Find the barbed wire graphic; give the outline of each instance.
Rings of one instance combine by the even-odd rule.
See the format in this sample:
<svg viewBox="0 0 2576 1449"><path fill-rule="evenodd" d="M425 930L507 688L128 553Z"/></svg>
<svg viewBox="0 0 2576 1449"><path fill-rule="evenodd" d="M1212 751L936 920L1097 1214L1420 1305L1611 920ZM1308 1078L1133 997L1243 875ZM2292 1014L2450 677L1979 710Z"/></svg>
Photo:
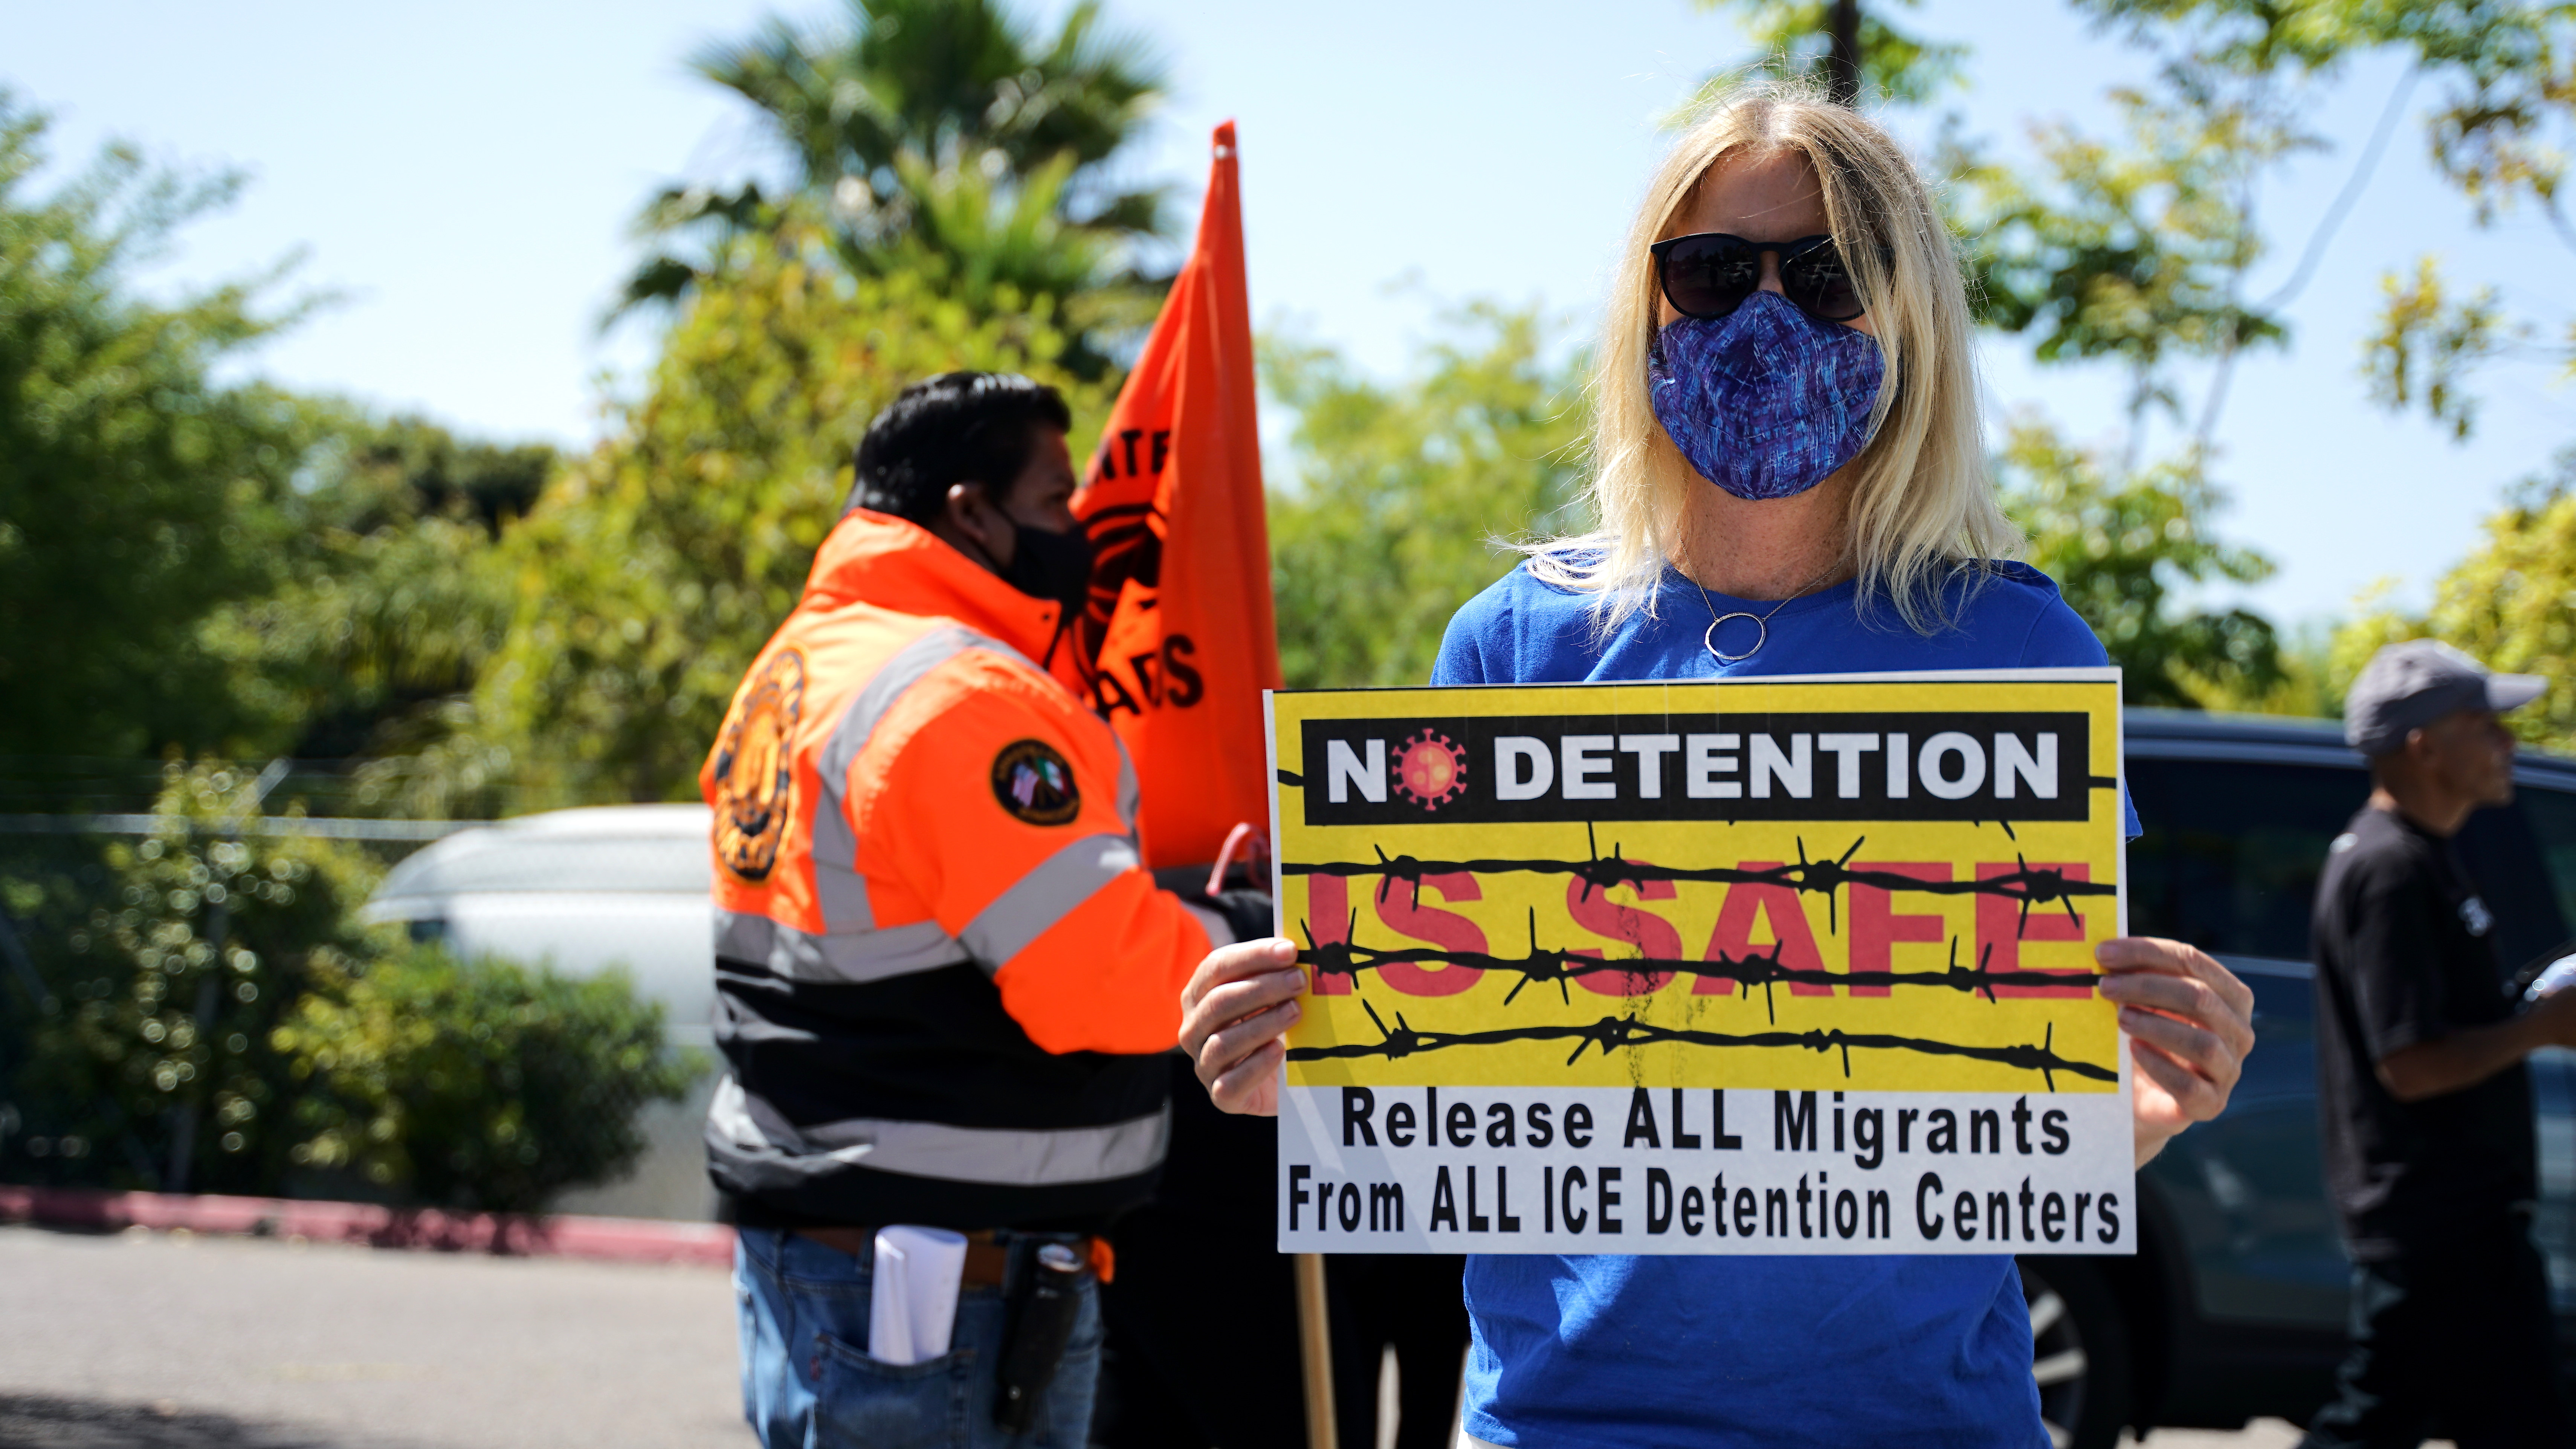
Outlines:
<svg viewBox="0 0 2576 1449"><path fill-rule="evenodd" d="M1985 896L2017 902L2016 937L2024 935L2033 908L2059 907L2080 926L2074 898L2116 896L2117 883L2073 878L2063 867L2034 867L2017 851L2014 870L1972 881L1929 881L1894 871L1851 868L1850 863L1867 842L1864 834L1836 855L1810 859L1802 835L1796 838L1797 861L1764 867L1676 867L1627 858L1619 842L1602 854L1594 825L1586 823L1586 857L1579 860L1537 858L1426 859L1370 846L1376 861L1281 862L1282 875L1378 877L1377 900L1382 904L1398 883L1408 886L1418 906L1424 879L1444 875L1552 874L1581 881L1583 898L1616 887L1679 882L1764 885L1827 896L1830 931L1839 933L1838 893L1848 885L1950 896ZM1614 972L1634 978L1689 976L1731 982L1746 999L1760 986L1770 1024L1777 1027L1777 986L1946 988L2000 1003L1998 988L2089 988L2097 978L2086 972L1992 969L1993 943L1983 946L1973 967L1959 963L1959 937L1950 937L1948 965L1938 970L1827 970L1786 965L1783 942L1740 957L1721 951L1706 960L1635 957L1614 959L1539 943L1534 906L1528 912L1529 947L1517 957L1434 946L1374 947L1355 943L1359 912L1352 910L1339 940L1319 941L1310 922L1299 922L1307 941L1298 958L1322 979L1339 975L1357 985L1362 972L1393 965L1434 962L1519 975L1503 1002L1509 1006L1530 984L1554 982L1569 1007L1573 978ZM1853 1033L1835 1027L1734 1033L1655 1025L1630 1015L1474 1031L1416 1031L1399 1012L1391 1030L1364 996L1359 1003L1377 1026L1381 1041L1289 1049L1291 1061L1373 1057L1392 1060L1422 1052L1531 1041L1572 1041L1569 1067L1595 1045L1603 1052L1663 1042L1721 1048L1788 1048L1839 1053L1846 1078L1853 1049L1958 1057L2039 1072L2053 1092L2058 1071L2115 1083L2117 1071L2056 1053L2051 1022L2038 1045L1972 1045L1887 1033Z"/></svg>
<svg viewBox="0 0 2576 1449"><path fill-rule="evenodd" d="M1660 1026L1629 1016L1605 1016L1589 1024L1563 1023L1462 1032L1422 1031L1411 1028L1400 1011L1391 1030L1365 1000L1360 1002L1381 1035L1380 1042L1291 1047L1285 1055L1290 1062L1381 1057L1389 1062L1428 1052L1520 1042L1571 1041L1575 1044L1565 1063L1571 1067L1588 1048L1598 1047L1605 1057L1613 1050L1666 1042L1712 1047L1793 1048L1840 1055L1844 1076L1851 1076L1850 1054L1854 1049L1902 1051L1975 1060L2039 1072L2052 1093L2057 1072L2117 1084L2117 1070L2063 1056L2053 1049L2053 1022L2047 1026L2042 1043L1994 1046L1961 1044L1885 1033L1854 1033L1835 1028L1737 1033Z"/></svg>
<svg viewBox="0 0 2576 1449"><path fill-rule="evenodd" d="M1809 860L1802 835L1797 838L1798 861L1759 869L1740 867L1674 867L1625 858L1618 843L1606 857L1598 851L1594 826L1586 824L1588 857L1580 860L1495 858L1425 860L1406 853L1391 857L1372 843L1376 861L1281 862L1282 875L1381 877L1376 898L1382 903L1396 882L1408 883L1417 906L1424 877L1460 873L1483 875L1522 873L1571 875L1584 883L1583 897L1618 886L1681 882L1768 885L1827 896L1830 932L1838 933L1838 892L1847 885L1940 895L1986 895L2014 900L2021 906L2015 934L2022 934L2033 907L2062 905L2071 921L2081 922L2074 903L2076 896L2115 896L2117 883L2076 879L2059 867L2032 867L2018 851L2013 872L1969 881L1929 881L1892 871L1854 870L1848 864L1868 838L1859 837L1838 856Z"/></svg>
<svg viewBox="0 0 2576 1449"><path fill-rule="evenodd" d="M1991 970L1992 942L1981 949L1975 967L1958 962L1959 937L1949 938L1949 963L1944 970L1853 970L1841 972L1786 965L1781 958L1784 945L1775 941L1769 954L1719 955L1705 959L1636 957L1609 959L1574 949L1541 947L1537 941L1534 906L1529 912L1530 950L1518 957L1432 946L1389 949L1356 944L1357 912L1350 914L1342 940L1318 941L1309 921L1299 921L1307 943L1297 960L1313 968L1318 980L1331 976L1348 977L1356 984L1360 972L1393 964L1440 962L1473 969L1514 972L1522 976L1503 1000L1507 1006L1532 982L1555 982L1566 1005L1572 1003L1567 983L1577 977L1610 972L1636 978L1681 975L1734 982L1743 997L1762 987L1771 1020L1777 1022L1770 989L1781 984L1832 987L1943 987L1999 1002L1996 988L2090 988L2097 977L2088 971Z"/></svg>

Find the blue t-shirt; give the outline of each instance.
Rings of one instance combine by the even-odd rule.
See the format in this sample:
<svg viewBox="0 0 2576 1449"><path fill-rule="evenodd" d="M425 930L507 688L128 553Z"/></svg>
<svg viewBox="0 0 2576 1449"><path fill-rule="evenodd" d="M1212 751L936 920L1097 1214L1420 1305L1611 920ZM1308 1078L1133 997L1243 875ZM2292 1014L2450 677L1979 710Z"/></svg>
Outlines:
<svg viewBox="0 0 2576 1449"><path fill-rule="evenodd" d="M2011 1256L1744 1257L1481 1255L1468 1257L1464 1288L1473 1333L1466 1374L1466 1432L1496 1445L1572 1449L1717 1449L1721 1446L1852 1445L2043 1446L2027 1313ZM1432 676L1434 685L1582 682L1981 668L2103 666L2105 650L2044 575L2019 564L1999 564L1975 586L1964 573L1948 585L1954 626L1926 637L1881 604L1862 610L1852 583L1791 601L1769 617L1767 638L1742 662L1721 666L1702 644L1715 614L1764 613L1773 606L1712 594L1668 569L1651 617L1639 612L1602 637L1586 596L1541 583L1521 567L1471 600L1449 624ZM1730 654L1747 650L1758 631L1738 618L1716 640Z"/></svg>

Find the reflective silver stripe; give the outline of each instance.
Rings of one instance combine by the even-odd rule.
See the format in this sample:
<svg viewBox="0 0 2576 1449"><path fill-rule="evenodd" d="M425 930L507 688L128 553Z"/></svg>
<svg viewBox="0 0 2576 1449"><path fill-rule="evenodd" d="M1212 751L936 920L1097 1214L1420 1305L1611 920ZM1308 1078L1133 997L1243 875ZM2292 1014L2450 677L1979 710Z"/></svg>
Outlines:
<svg viewBox="0 0 2576 1449"><path fill-rule="evenodd" d="M1070 912L1123 873L1138 868L1140 861L1134 841L1126 835L1100 834L1076 839L1030 870L977 914L960 934L960 940L988 971L999 969Z"/></svg>
<svg viewBox="0 0 2576 1449"><path fill-rule="evenodd" d="M1065 1129L973 1128L913 1121L853 1118L799 1129L728 1075L718 1086L709 1110L708 1135L747 1154L797 1157L805 1171L845 1165L910 1176L1002 1186L1049 1186L1113 1180L1148 1172L1164 1159L1169 1133L1169 1109L1103 1126Z"/></svg>
<svg viewBox="0 0 2576 1449"><path fill-rule="evenodd" d="M1200 925L1207 935L1211 949L1236 943L1231 922L1219 912L1184 900L1182 906Z"/></svg>
<svg viewBox="0 0 2576 1449"><path fill-rule="evenodd" d="M872 930L875 923L865 880L856 867L857 840L848 820L846 794L849 771L879 723L909 689L942 664L969 649L986 649L1034 669L1035 665L1006 644L959 624L944 623L931 627L896 651L852 698L818 756L816 766L823 792L813 814L811 850L817 899L828 931L836 935Z"/></svg>
<svg viewBox="0 0 2576 1449"><path fill-rule="evenodd" d="M940 665L968 649L985 649L1037 671L1037 666L1008 645L958 624L944 623L928 629L889 658L851 700L816 762L826 793L837 802L845 789L849 769L877 726L905 692Z"/></svg>
<svg viewBox="0 0 2576 1449"><path fill-rule="evenodd" d="M770 954L775 924L766 917L749 913L736 913L717 908L714 912L714 952L717 957L755 963L767 963Z"/></svg>
<svg viewBox="0 0 2576 1449"><path fill-rule="evenodd" d="M715 923L716 953L722 957L759 964L789 980L849 984L869 982L960 963L968 959L967 949L931 920L893 928L821 935L804 932L756 914L717 911Z"/></svg>
<svg viewBox="0 0 2576 1449"><path fill-rule="evenodd" d="M1118 814L1132 836L1136 832L1141 801L1141 791L1139 777L1123 741L1113 730L1111 736L1120 760L1120 769L1115 803Z"/></svg>
<svg viewBox="0 0 2576 1449"><path fill-rule="evenodd" d="M876 925L864 876L855 867L857 840L849 823L840 789L826 788L814 811L811 848L817 902L827 930L836 933L869 931Z"/></svg>

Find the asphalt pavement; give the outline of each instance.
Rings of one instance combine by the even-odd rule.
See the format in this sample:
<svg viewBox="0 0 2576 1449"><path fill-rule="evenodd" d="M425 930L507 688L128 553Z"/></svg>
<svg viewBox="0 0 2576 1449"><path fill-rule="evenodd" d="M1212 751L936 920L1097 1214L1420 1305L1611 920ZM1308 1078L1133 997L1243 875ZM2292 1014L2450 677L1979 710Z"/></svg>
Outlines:
<svg viewBox="0 0 2576 1449"><path fill-rule="evenodd" d="M540 1258L513 1259L132 1231L99 1236L0 1226L0 1444L65 1449L543 1449L594 1443L628 1449L749 1449L735 1378L734 1312L728 1274L706 1266L647 1266ZM2298 1436L2288 1425L2266 1420L2237 1433L2158 1432L2148 1449L2287 1449Z"/></svg>
<svg viewBox="0 0 2576 1449"><path fill-rule="evenodd" d="M749 1449L740 1413L730 1278L722 1269L439 1254L131 1231L107 1237L0 1227L0 1442L60 1449L152 1449L183 1445L236 1449L511 1449L596 1444L632 1449Z"/></svg>

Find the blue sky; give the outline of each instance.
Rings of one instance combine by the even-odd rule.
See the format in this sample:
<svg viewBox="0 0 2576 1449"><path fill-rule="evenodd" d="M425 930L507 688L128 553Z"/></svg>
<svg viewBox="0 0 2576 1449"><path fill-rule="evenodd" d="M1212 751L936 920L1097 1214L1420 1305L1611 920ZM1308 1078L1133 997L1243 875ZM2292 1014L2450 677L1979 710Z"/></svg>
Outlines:
<svg viewBox="0 0 2576 1449"><path fill-rule="evenodd" d="M253 181L237 208L194 227L154 275L164 285L240 275L301 248L300 280L343 299L261 355L269 375L493 435L582 443L597 434L603 386L647 351L634 329L602 339L595 323L636 251L625 230L639 202L668 177L723 178L764 163L758 132L741 110L686 73L685 55L774 11L819 20L835 5L738 1L358 6L252 1L220 8L105 0L70 6L0 0L11 42L0 58L0 84L57 113L56 156L74 161L114 134L171 161L246 168ZM1401 370L1444 304L1480 297L1541 304L1587 326L1608 262L1662 141L1656 120L1705 73L1745 53L1732 24L1674 0L1219 3L1215 0L1110 0L1111 17L1153 35L1171 64L1177 90L1135 169L1177 182L1188 217L1212 124L1230 115L1242 124L1248 254L1256 315L1342 347L1374 371ZM2293 308L2294 344L2241 365L2221 431L2229 536L2269 551L2283 567L2249 598L2288 624L2328 617L2382 577L2414 597L2470 546L2501 490L2576 436L2570 392L2536 359L2488 374L2479 437L2459 447L2425 421L2389 417L2366 403L2356 367L2381 273L2429 250L2544 323L2576 314L2576 265L2534 218L2480 232L2426 166L2420 128L2409 121ZM2106 125L2105 87L2140 75L2142 63L2044 0L1928 0L1919 27L1976 47L1961 108L1971 130L2012 146L2034 116ZM2278 250L2255 280L2258 293L2287 275L2386 101L2399 66L2369 57L2315 97L2311 121L2338 149L2300 163L2260 201ZM1997 413L2038 406L2085 439L2117 438L2119 380L2098 372L2036 369L2006 340L1985 357Z"/></svg>

